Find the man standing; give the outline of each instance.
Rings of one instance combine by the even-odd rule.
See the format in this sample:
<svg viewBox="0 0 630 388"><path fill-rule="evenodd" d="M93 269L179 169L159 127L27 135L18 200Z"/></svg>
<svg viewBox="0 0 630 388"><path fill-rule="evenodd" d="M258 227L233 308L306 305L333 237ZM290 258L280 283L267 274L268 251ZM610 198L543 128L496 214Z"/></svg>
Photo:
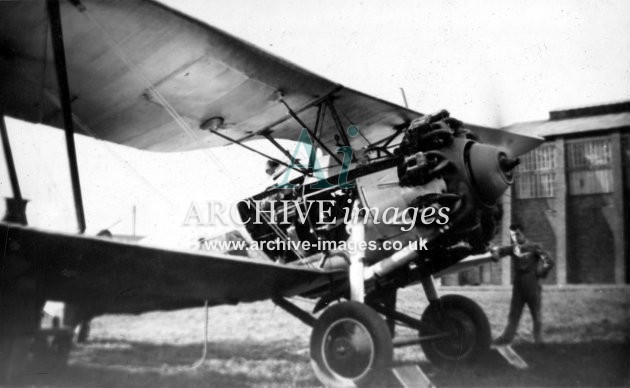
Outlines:
<svg viewBox="0 0 630 388"><path fill-rule="evenodd" d="M541 299L541 286L538 280L547 276L553 266L553 262L548 253L543 250L540 245L527 240L520 225L510 225L510 234L512 245L504 247L493 247L491 251L494 259L497 260L504 256L510 256L514 275L512 294L507 326L502 335L495 340L495 344L500 345L511 343L515 335L525 303L529 308L532 318L534 339L535 343L542 344Z"/></svg>

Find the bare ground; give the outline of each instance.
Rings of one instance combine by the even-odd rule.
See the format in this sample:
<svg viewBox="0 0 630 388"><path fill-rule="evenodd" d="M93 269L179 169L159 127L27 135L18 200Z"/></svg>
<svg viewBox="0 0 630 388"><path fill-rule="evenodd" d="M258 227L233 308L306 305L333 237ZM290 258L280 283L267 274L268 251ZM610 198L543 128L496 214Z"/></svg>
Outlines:
<svg viewBox="0 0 630 388"><path fill-rule="evenodd" d="M76 347L72 352L68 369L53 374L45 372L26 375L17 381L20 385L43 386L153 387L244 386L261 387L290 386L320 386L310 367L308 347L310 329L269 302L210 308L208 353L200 367L192 369L191 365L201 356L203 347L204 309L190 309L172 312L157 312L135 316L111 315L94 319L90 343ZM531 319L526 311L514 347L531 366L528 370L520 371L508 366L498 355L493 354L471 366L462 365L441 370L428 363L418 346L396 349L395 360L396 365L419 364L437 386L630 386L630 346L628 341L630 326L630 289L618 287L569 287L565 289L547 288L544 292L544 333L547 344L542 348L531 345ZM500 333L506 321L510 292L507 288L442 288L439 293L461 293L477 301L488 314L494 337ZM400 309L418 316L427 303L420 289L411 288L399 292ZM397 332L404 335L415 334L403 327ZM308 308L308 303L298 301L301 306Z"/></svg>

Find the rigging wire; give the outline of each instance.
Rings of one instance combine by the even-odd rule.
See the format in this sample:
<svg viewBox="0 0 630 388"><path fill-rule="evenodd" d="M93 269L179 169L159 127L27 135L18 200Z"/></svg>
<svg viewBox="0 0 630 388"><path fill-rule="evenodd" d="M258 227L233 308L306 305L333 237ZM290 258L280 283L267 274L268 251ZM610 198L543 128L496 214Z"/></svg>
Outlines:
<svg viewBox="0 0 630 388"><path fill-rule="evenodd" d="M143 183L158 194L163 200L167 201L169 205L174 206L174 201L160 190L130 163L113 149L105 140L100 137L86 124L77 116L73 112L72 117L74 122L80 129L96 140L113 156L132 171ZM48 91L46 91L45 96L56 105L59 105L59 101Z"/></svg>
<svg viewBox="0 0 630 388"><path fill-rule="evenodd" d="M218 167L220 173L224 175L233 186L239 190L244 191L243 187L240 184L234 177L227 173L227 169L223 163L205 146L197 134L192 130L188 124L166 99L156 88L153 84L127 55L109 33L91 13L87 8L83 7L82 12L97 28L102 34L106 42L114 51L117 55L134 74L138 78L143 82L150 93L178 125L180 129L197 144L198 144L210 161L210 162Z"/></svg>
<svg viewBox="0 0 630 388"><path fill-rule="evenodd" d="M188 124L153 84L119 46L119 45L107 31L85 6L81 6L81 11L97 28L103 36L106 42L114 51L117 55L134 74L137 77L144 83L151 97L155 98L158 102L178 125L180 129L197 144L208 158L212 164L218 167L220 173L224 175L233 186L232 189L236 188L241 192L245 191L241 185L231 174L227 173L227 169L223 163L205 145L197 134L192 130ZM279 237L289 240L288 236L278 227L274 224L263 214L269 224ZM301 259L303 255L288 244L291 250Z"/></svg>

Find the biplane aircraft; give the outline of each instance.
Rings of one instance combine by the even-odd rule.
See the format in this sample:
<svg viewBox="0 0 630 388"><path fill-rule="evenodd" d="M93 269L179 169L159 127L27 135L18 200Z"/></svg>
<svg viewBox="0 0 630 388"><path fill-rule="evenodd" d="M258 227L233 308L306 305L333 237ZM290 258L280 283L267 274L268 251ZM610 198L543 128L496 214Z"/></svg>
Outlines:
<svg viewBox="0 0 630 388"><path fill-rule="evenodd" d="M232 304L269 299L312 328L310 352L315 374L325 385L364 385L391 364L394 345L420 344L430 361L441 364L473 360L490 347L490 326L482 309L470 299L454 295L438 296L432 275L490 258L486 251L500 217L497 200L511 183L518 156L536 147L542 140L465 124L443 111L430 116L360 93L314 74L213 27L150 0L0 1L0 102L3 116L2 137L13 194L7 201L7 213L0 227L2 259L0 313L1 373L8 379L26 363L30 344L39 330L42 305L47 300L66 302L95 316L110 313L135 313L209 305ZM284 157L265 156L298 173L287 185L241 200L238 210L244 220L252 219L253 201L275 201L286 207L287 224L271 218L244 224L250 241L282 241L294 236L313 242L311 250L268 251L266 261L217 253L209 254L152 248L83 235L85 228L73 132L158 153L237 145L257 154L262 152L246 143L256 139L272 143ZM29 228L4 122L4 115L65 130L79 234L60 233ZM418 319L396 310L396 290L420 282L430 304ZM302 219L298 214L310 199L334 203L328 215L357 210L353 222L317 223L317 213ZM423 216L404 232L399 224L379 222L369 209L408 208ZM302 141L305 132L311 144L309 162L297 160L278 140ZM377 242L378 250L360 247L350 252L318 248L317 241ZM392 339L396 322L417 329L418 339L401 344ZM317 301L313 312L305 311L286 299L297 295ZM384 249L390 241L408 242L423 238L422 248ZM445 209L448 215L429 224L420 221ZM315 163L316 151L330 157L327 166ZM58 346L58 358L68 358L68 346Z"/></svg>

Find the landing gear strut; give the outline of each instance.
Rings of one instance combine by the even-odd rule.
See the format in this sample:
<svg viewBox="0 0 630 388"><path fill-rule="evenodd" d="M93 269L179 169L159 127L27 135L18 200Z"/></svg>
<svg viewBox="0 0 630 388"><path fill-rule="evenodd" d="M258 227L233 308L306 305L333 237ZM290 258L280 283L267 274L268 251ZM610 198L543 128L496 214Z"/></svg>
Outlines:
<svg viewBox="0 0 630 388"><path fill-rule="evenodd" d="M429 305L424 312L420 320L395 310L382 303L370 304L376 311L384 315L390 321L401 323L418 331L419 336L415 338L403 338L394 340L393 347L420 345L429 361L437 365L441 365L466 362L473 362L490 349L491 335L489 322L481 307L470 299L460 295L446 295L439 298L431 277L421 279Z"/></svg>
<svg viewBox="0 0 630 388"><path fill-rule="evenodd" d="M488 320L482 309L474 301L459 295L447 295L439 298L433 283L431 276L420 279L429 303L420 320L397 311L390 298L375 299L368 295L365 303L354 300L331 305L318 319L282 298L274 299L275 304L313 328L310 343L310 352L312 367L318 379L327 386L336 387L360 386L372 384L378 381L391 366L394 347L420 344L428 359L435 364L440 365L474 361L490 348L491 334ZM410 340L392 341L392 332L389 326L395 321L417 330L420 336ZM416 379L423 382L426 378L422 373L416 373ZM350 290L354 286L350 277ZM360 291L360 287L356 287L355 291ZM386 317L386 321L379 313Z"/></svg>

